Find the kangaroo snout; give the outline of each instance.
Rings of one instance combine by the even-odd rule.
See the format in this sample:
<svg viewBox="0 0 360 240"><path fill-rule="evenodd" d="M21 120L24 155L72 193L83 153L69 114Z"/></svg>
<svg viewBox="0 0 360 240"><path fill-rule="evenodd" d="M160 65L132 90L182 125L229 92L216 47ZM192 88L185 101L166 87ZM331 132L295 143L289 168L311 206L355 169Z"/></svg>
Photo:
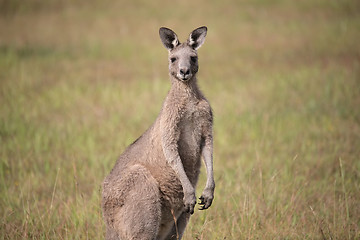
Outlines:
<svg viewBox="0 0 360 240"><path fill-rule="evenodd" d="M178 77L183 80L187 80L191 78L191 76L190 69L188 68L182 68L179 70Z"/></svg>

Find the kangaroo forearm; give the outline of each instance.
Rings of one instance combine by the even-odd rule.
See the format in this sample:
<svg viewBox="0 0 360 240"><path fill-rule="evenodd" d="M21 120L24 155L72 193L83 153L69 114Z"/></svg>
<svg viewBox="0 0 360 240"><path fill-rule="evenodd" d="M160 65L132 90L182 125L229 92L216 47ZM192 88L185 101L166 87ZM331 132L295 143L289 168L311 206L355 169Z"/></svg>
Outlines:
<svg viewBox="0 0 360 240"><path fill-rule="evenodd" d="M215 188L215 184L213 170L213 151L212 140L208 140L207 142L206 140L206 145L204 146L203 153L203 157L207 174L207 179L205 188L213 190Z"/></svg>
<svg viewBox="0 0 360 240"><path fill-rule="evenodd" d="M182 185L184 193L193 193L194 189L190 181L187 176L182 163L180 157L176 151L172 150L170 146L169 146L165 149L164 150L164 154L167 161L178 177Z"/></svg>
<svg viewBox="0 0 360 240"><path fill-rule="evenodd" d="M213 159L209 158L204 160L205 162L206 169L207 173L207 179L205 188L212 189L212 191L215 187L215 184L213 171L212 160Z"/></svg>

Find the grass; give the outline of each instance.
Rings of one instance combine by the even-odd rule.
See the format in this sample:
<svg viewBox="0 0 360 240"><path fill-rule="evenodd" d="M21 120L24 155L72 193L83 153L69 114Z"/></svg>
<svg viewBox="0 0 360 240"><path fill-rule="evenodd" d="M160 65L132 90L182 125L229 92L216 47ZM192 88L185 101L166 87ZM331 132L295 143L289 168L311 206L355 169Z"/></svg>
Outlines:
<svg viewBox="0 0 360 240"><path fill-rule="evenodd" d="M118 155L154 121L169 87L166 53L158 37L158 27L165 26L173 28L182 40L196 27L207 24L209 31L205 45L199 50L200 58L199 84L213 106L215 118L215 176L217 186L213 206L207 211L196 211L187 228L183 239L360 239L360 87L359 83L360 71L360 4L355 0L277 1L262 0L248 1L182 1L178 3L160 0L158 4L138 0L129 2L105 1L20 1L1 0L0 5L0 192L1 239L103 239L104 231L100 206L100 184L111 169ZM202 173L197 193L201 193L205 178Z"/></svg>

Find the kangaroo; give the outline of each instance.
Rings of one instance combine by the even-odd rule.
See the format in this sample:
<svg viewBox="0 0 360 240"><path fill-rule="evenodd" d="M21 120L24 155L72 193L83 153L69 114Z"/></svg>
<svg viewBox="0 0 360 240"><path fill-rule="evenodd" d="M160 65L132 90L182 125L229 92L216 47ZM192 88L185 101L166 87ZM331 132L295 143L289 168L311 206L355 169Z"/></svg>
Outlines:
<svg viewBox="0 0 360 240"><path fill-rule="evenodd" d="M105 179L102 186L102 203L103 215L106 227L106 240L125 239L139 239L143 240L152 239L181 239L191 214L193 214L196 203L195 189L197 184L201 163L202 154L207 173L207 179L205 188L199 199L200 210L208 209L213 202L215 184L213 174L213 136L212 132L213 118L211 107L197 86L196 74L199 68L198 63L197 49L203 44L208 29L204 26L193 30L186 42L180 43L176 34L170 29L163 27L159 30L160 39L169 53L169 73L171 81L171 87L165 100L159 115L151 127L122 153L111 172Z"/></svg>

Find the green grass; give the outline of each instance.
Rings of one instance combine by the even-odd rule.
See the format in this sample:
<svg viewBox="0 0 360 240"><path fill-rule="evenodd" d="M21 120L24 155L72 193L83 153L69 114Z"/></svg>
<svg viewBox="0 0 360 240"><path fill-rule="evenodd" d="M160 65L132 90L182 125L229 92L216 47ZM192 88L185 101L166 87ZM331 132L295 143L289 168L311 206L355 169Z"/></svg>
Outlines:
<svg viewBox="0 0 360 240"><path fill-rule="evenodd" d="M360 31L360 4L356 0L276 1L265 0L247 1L182 1L176 4L172 1L162 1L156 4L145 1L47 1L31 0L27 2L2 0L0 6L0 193L0 239L103 239L104 231L100 205L100 185L125 147L145 131L155 119L170 86L167 70L167 54L158 37L158 27L165 26L173 28L184 41L192 29L206 24L209 30L206 42L199 51L200 61L199 84L212 105L215 117L215 178L217 186L213 205L208 211L195 211L183 239L360 239ZM197 193L201 193L206 177L202 173Z"/></svg>

